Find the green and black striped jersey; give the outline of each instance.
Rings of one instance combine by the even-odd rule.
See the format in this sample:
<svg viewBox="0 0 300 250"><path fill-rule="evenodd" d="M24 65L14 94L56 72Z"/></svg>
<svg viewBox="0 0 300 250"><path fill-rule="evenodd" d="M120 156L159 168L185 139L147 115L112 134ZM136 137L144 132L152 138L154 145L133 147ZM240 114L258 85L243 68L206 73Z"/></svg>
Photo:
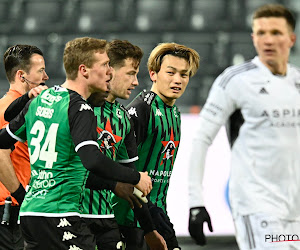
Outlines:
<svg viewBox="0 0 300 250"><path fill-rule="evenodd" d="M94 113L97 118L98 143L100 147L100 151L112 159L121 163L129 163L137 160L137 151L135 138L131 123L132 122L126 110L119 102L115 101L114 103L105 102L103 106L94 108ZM109 218L114 217L114 214L111 202L112 192L109 190L103 190L99 191L86 188L85 190L83 204L83 210L82 217L97 218Z"/></svg>
<svg viewBox="0 0 300 250"><path fill-rule="evenodd" d="M180 139L180 128L181 120L180 113L175 105L171 107L165 104L158 95L150 91L143 91L126 107L133 121L136 137L138 149L138 160L134 163L138 171L147 171L152 180L153 187L150 194L150 200L159 207L161 207L166 213L166 200L169 183L174 163L178 150ZM118 204L114 204L114 208L116 212L116 217L118 224L128 226L136 226L136 221L133 212L125 202Z"/></svg>
<svg viewBox="0 0 300 250"><path fill-rule="evenodd" d="M135 165L138 171L148 171L148 172L152 179L153 188L150 194L150 198L152 202L166 211L166 198L170 179L175 159L178 151L180 139L180 123L181 125L180 113L175 105L171 107L165 104L158 95L153 92L142 91L128 106L128 112L131 116L134 123L134 127L136 134L138 149L138 156L139 158Z"/></svg>

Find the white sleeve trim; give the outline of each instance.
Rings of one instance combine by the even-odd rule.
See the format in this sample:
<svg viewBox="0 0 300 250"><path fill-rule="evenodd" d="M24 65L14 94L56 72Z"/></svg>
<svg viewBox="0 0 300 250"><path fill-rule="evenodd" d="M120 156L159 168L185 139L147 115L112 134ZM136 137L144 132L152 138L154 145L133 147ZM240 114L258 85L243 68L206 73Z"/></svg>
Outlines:
<svg viewBox="0 0 300 250"><path fill-rule="evenodd" d="M16 140L17 140L23 143L26 141L17 136L12 133L9 128L9 123L6 127L6 129L9 135Z"/></svg>
<svg viewBox="0 0 300 250"><path fill-rule="evenodd" d="M129 163L137 161L139 159L137 155L136 157L129 159L125 159L117 161L120 163Z"/></svg>
<svg viewBox="0 0 300 250"><path fill-rule="evenodd" d="M94 145L98 147L99 149L99 145L96 141L88 140L90 141L85 141L78 144L75 148L75 152L78 152L79 149L84 146L89 145Z"/></svg>

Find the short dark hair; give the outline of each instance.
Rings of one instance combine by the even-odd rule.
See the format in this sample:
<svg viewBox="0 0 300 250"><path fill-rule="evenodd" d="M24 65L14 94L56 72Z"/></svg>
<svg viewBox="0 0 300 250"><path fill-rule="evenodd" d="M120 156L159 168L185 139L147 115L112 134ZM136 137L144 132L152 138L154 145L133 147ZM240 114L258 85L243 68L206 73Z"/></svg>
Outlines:
<svg viewBox="0 0 300 250"><path fill-rule="evenodd" d="M13 81L15 76L16 72L21 69L28 73L31 67L31 62L30 60L32 55L35 54L43 55L42 51L37 47L32 45L18 45L20 44L9 47L4 54L3 58L6 74L6 76L9 82Z"/></svg>
<svg viewBox="0 0 300 250"><path fill-rule="evenodd" d="M143 56L143 52L140 47L137 46L130 43L129 41L125 40L120 40L116 39L109 42L107 52L108 56L110 60L110 66L113 67L121 67L125 65L125 60L129 58L134 60L133 61L134 65L132 65L136 68L138 67Z"/></svg>
<svg viewBox="0 0 300 250"><path fill-rule="evenodd" d="M253 20L264 17L280 17L285 18L290 28L294 31L296 26L296 21L294 16L291 11L282 5L278 4L267 4L260 7L254 12L253 16Z"/></svg>

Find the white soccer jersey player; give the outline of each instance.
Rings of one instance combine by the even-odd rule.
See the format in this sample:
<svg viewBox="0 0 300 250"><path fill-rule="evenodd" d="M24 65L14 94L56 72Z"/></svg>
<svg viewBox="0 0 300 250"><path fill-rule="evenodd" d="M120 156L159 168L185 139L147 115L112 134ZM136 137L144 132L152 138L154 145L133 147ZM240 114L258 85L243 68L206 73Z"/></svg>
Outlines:
<svg viewBox="0 0 300 250"><path fill-rule="evenodd" d="M235 128L231 122L230 135L231 140L236 138L232 145L231 170L229 188L230 201L233 215L246 215L256 213L262 213L286 220L295 220L300 219L300 190L299 186L300 180L300 70L292 65L288 65L286 76L274 75L256 56L253 60L238 66L229 67L215 80L206 103L201 112L194 139L189 179L190 207L204 206L202 194L202 182L206 151L222 125L229 121L235 122L230 117L238 117L235 112L240 110L243 121Z"/></svg>

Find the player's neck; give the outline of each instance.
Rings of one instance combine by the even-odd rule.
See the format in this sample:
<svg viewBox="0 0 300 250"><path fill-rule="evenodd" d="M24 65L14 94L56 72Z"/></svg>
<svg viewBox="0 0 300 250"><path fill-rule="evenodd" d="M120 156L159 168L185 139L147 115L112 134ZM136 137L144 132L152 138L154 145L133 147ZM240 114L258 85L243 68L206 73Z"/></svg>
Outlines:
<svg viewBox="0 0 300 250"><path fill-rule="evenodd" d="M86 101L91 94L91 92L88 87L88 86L84 84L79 84L81 83L75 80L71 80L67 79L62 85L62 87L72 90L76 92L80 95L81 95Z"/></svg>
<svg viewBox="0 0 300 250"><path fill-rule="evenodd" d="M108 102L113 103L115 102L116 98L114 95L111 94L110 93L106 99Z"/></svg>

